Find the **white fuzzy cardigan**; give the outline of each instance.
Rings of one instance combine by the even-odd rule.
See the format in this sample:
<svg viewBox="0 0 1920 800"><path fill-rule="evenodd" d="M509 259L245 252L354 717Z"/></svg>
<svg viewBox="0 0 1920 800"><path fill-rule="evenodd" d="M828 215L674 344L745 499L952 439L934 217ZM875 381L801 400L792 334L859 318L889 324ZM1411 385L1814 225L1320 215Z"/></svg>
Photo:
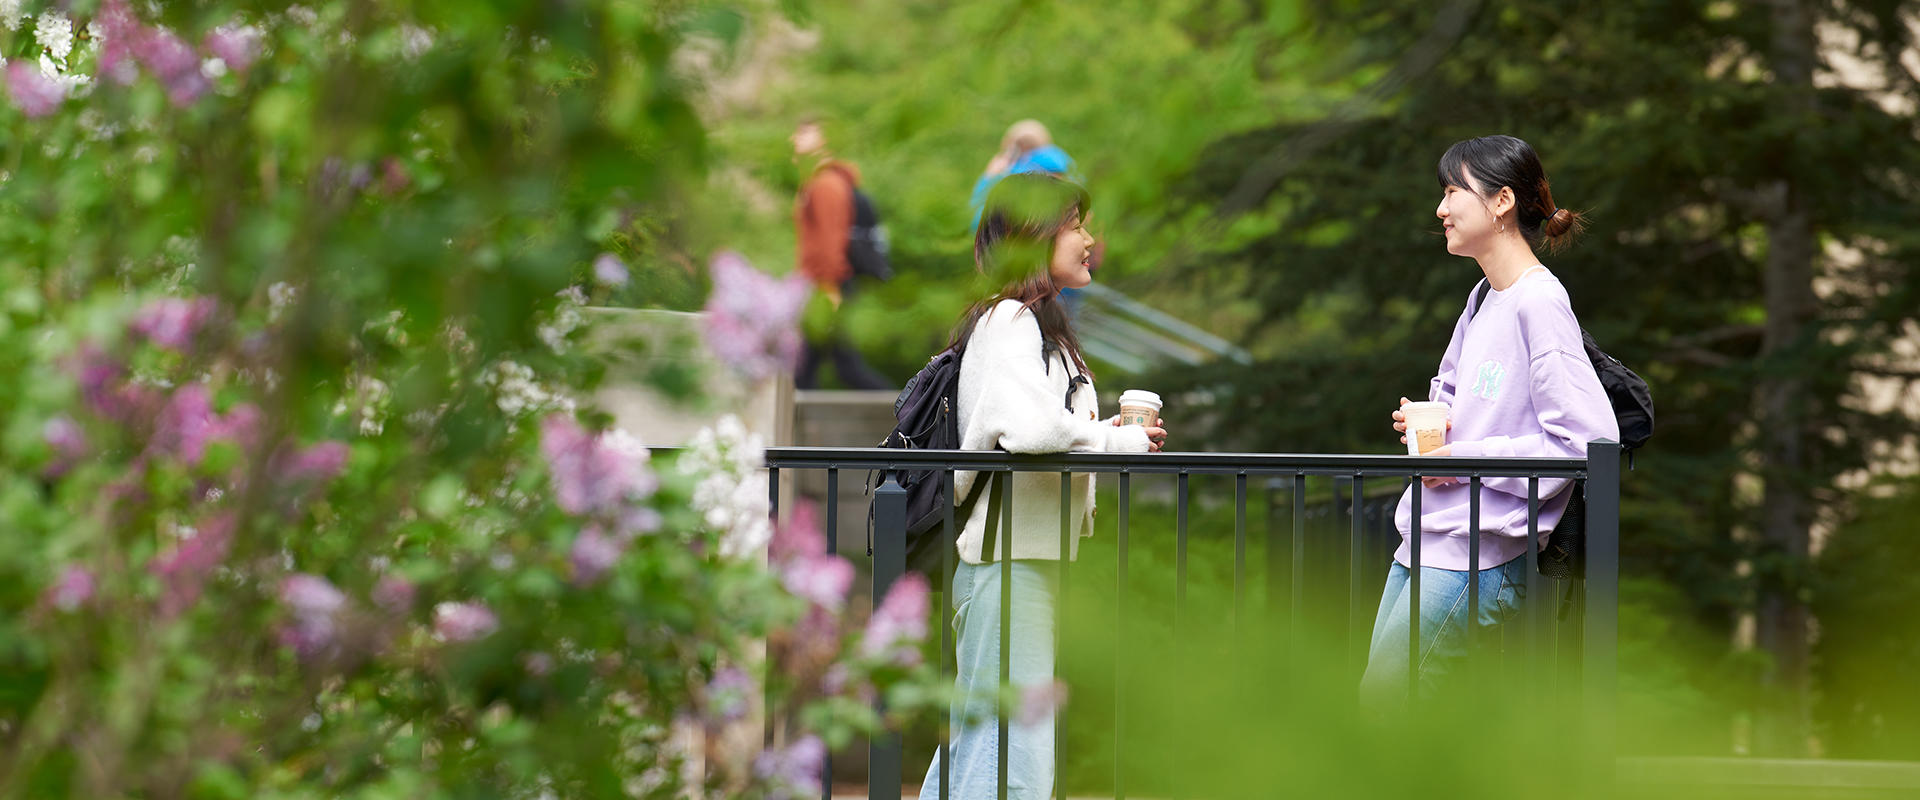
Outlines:
<svg viewBox="0 0 1920 800"><path fill-rule="evenodd" d="M1071 378L1079 373L1066 358L1054 352L1050 365L1042 358L1042 339L1037 319L1017 301L1003 300L981 317L970 336L962 362L957 400L962 449L991 449L997 446L1011 453L1054 453L1070 451L1147 452L1150 444L1141 426L1115 427L1098 413L1098 398L1091 382L1079 385L1071 413L1064 402ZM1009 538L1015 560L1058 560L1060 556L1060 480L1057 473L1015 473L1012 482L1013 536L1000 529L995 546L995 556L1004 554ZM1070 538L1076 555L1080 537L1091 536L1095 481L1090 473L1074 473L1071 478L1072 507L1070 514L1079 535ZM969 564L984 564L981 549L991 488L982 491L957 540L960 558ZM980 473L961 470L955 477L956 504L967 497Z"/></svg>

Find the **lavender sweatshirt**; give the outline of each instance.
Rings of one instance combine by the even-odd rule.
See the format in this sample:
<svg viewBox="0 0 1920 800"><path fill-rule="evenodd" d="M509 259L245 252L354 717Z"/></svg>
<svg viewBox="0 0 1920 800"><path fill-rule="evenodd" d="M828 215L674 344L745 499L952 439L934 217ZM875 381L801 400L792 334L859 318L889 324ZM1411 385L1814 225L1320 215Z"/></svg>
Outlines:
<svg viewBox="0 0 1920 800"><path fill-rule="evenodd" d="M1489 291L1482 307L1470 320L1471 291L1431 385L1428 399L1451 404L1451 454L1461 456L1508 456L1585 457L1588 441L1619 438L1616 418L1583 347L1580 328L1563 285L1545 268L1536 268L1504 291ZM1481 569L1497 566L1526 553L1528 478L1483 478L1480 503ZM1422 491L1422 565L1460 571L1469 569L1469 489L1464 478L1458 484ZM1567 480L1542 478L1537 535L1546 536L1562 516L1569 499ZM1394 556L1400 564L1412 566L1407 538L1411 530L1411 487L1399 503L1396 520L1404 542Z"/></svg>

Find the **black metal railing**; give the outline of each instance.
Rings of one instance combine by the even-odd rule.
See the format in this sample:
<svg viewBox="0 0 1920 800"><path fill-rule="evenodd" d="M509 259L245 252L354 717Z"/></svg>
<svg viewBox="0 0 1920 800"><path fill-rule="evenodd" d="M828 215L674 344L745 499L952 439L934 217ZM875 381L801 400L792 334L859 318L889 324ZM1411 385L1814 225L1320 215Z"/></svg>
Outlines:
<svg viewBox="0 0 1920 800"><path fill-rule="evenodd" d="M1411 515L1421 517L1421 476L1463 476L1470 489L1469 527L1479 529L1482 480L1514 477L1528 481L1528 529L1539 530L1541 480L1583 480L1586 504L1585 576L1567 586L1569 602L1558 614L1549 582L1539 571L1539 537L1527 536L1527 596L1520 619L1527 658L1538 659L1549 646L1576 683L1583 772L1591 782L1611 779L1618 587L1620 446L1610 440L1591 443L1586 459L1200 453L1015 455L999 451L915 451L898 449L790 447L768 449L769 490L777 515L783 475L816 469L826 473L825 524L831 552L839 514L838 489L841 471L886 471L886 480L873 492L872 597L876 604L906 571L906 494L893 477L895 471L939 470L946 485L945 536L951 542L965 521L954 518L954 471L975 471L1002 484L1002 526L1009 548L1013 526L1012 477L1015 473L1057 473L1061 480L1061 554L1072 553L1071 480L1074 473L1106 473L1117 477L1114 586L1118 594L1116 638L1126 637L1130 516L1134 475L1171 475L1175 481L1176 621L1186 603L1191 477L1230 477L1234 487L1232 623L1240 631L1252 578L1247 567L1249 481L1259 479L1267 494L1266 616L1273 636L1288 640L1320 619L1346 629L1342 655L1351 668L1365 659L1384 567L1399 539L1392 517L1403 486L1411 486ZM897 733L870 740L867 793L874 800L899 798L904 777L902 739ZM1013 559L1001 558L1000 680L1004 691L1009 681ZM1114 659L1113 742L1118 751L1126 722L1126 659ZM1419 696L1419 602L1410 602L1409 696ZM951 597L940 590L942 674L952 675ZM1467 609L1479 609L1480 540L1470 539ZM1008 715L1000 712L998 797L1007 797ZM1066 618L1073 561L1062 557L1058 566L1058 618ZM1420 597L1421 537L1411 537L1409 597ZM945 748L950 731L943 724L939 738L942 798L949 789ZM1469 613L1467 629L1469 665L1475 660L1478 614ZM1122 760L1116 751L1113 795L1126 797ZM1310 498L1310 481L1332 485L1328 503ZM947 547L941 574L952 575L958 555ZM830 762L822 793L831 796ZM1289 504L1291 525L1279 523Z"/></svg>

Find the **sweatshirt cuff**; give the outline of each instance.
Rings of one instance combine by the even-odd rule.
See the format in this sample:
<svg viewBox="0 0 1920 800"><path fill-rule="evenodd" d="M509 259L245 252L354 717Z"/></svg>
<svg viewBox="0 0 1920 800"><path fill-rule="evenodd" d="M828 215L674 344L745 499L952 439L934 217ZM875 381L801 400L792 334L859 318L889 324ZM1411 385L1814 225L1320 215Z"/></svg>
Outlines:
<svg viewBox="0 0 1920 800"><path fill-rule="evenodd" d="M1468 457L1499 457L1512 455L1511 437L1493 436L1479 441L1460 441L1452 443L1450 451L1452 455Z"/></svg>

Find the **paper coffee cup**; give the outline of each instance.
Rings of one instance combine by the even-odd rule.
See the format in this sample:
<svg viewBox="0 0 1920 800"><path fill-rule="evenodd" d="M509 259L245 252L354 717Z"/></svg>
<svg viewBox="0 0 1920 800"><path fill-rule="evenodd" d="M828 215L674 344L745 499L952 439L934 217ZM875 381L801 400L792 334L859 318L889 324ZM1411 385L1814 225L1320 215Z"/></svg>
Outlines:
<svg viewBox="0 0 1920 800"><path fill-rule="evenodd" d="M1128 425L1152 426L1159 419L1159 413L1163 406L1160 396L1153 392L1142 390L1127 390L1119 397L1120 413L1120 424Z"/></svg>
<svg viewBox="0 0 1920 800"><path fill-rule="evenodd" d="M1447 404L1438 402L1411 402L1401 407L1405 419L1408 454L1418 456L1438 448L1446 443L1447 425L1450 409Z"/></svg>

